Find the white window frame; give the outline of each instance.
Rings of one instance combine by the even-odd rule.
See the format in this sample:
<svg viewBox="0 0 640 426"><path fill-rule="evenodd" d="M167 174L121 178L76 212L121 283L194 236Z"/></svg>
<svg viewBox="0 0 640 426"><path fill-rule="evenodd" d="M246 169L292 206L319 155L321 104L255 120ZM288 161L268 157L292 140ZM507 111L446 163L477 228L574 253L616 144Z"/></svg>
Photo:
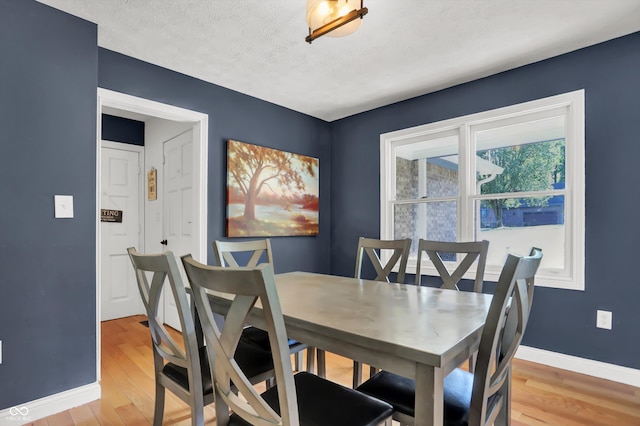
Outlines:
<svg viewBox="0 0 640 426"><path fill-rule="evenodd" d="M473 194L472 188L475 184L475 177L471 175L471 159L474 158L475 147L471 140L471 129L489 122L507 119L562 108L566 108L565 159L566 174L565 179L565 270L558 270L541 268L536 276L536 286L578 290L584 291L585 243L585 137L584 90L571 92L528 102L387 133L380 135L380 231L381 239L394 239L394 222L393 208L396 203L395 168L395 149L400 146L417 142L430 135L457 132L459 137L460 175L460 193L456 198L461 214L458 215L458 237L460 241L469 241L474 239L473 214L463 218L464 212L473 211L474 201L484 197ZM497 282L501 267L487 265L485 272L485 281ZM423 260L422 273L426 275L437 275L437 271L430 262ZM407 268L407 273L415 274L416 267L415 260L411 259ZM464 278L473 278L475 272L472 268Z"/></svg>

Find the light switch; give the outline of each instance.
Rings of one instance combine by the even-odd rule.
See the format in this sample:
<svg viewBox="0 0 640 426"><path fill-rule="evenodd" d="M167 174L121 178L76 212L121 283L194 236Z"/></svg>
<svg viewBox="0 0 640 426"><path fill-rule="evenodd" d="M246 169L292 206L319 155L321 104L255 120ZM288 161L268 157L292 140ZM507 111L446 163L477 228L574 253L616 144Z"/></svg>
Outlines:
<svg viewBox="0 0 640 426"><path fill-rule="evenodd" d="M74 218L73 207L73 196L69 195L54 195L55 213L55 218Z"/></svg>

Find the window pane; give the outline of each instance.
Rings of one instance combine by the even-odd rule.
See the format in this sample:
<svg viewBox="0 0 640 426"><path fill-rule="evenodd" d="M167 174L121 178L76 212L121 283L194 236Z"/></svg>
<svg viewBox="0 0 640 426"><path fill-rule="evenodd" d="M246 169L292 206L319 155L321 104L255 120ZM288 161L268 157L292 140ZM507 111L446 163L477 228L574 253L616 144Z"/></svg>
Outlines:
<svg viewBox="0 0 640 426"><path fill-rule="evenodd" d="M480 227L476 229L476 240L490 240L489 254L486 263L492 265L503 265L508 253L527 255L532 246L538 247L543 250L544 255L541 267L561 269L565 267L565 200L564 196L530 198L483 200L476 202L476 212L479 208Z"/></svg>
<svg viewBox="0 0 640 426"><path fill-rule="evenodd" d="M418 239L424 239L453 242L457 240L457 202L453 201L446 202L421 203L403 204L398 204L394 206L394 239L412 238L412 244L410 257L417 257Z"/></svg>
<svg viewBox="0 0 640 426"><path fill-rule="evenodd" d="M452 135L404 145L396 147L396 199L403 200L426 198L449 197L458 195L458 135Z"/></svg>
<svg viewBox="0 0 640 426"><path fill-rule="evenodd" d="M476 132L476 171L478 194L492 194L563 189L565 182L565 116L560 116Z"/></svg>

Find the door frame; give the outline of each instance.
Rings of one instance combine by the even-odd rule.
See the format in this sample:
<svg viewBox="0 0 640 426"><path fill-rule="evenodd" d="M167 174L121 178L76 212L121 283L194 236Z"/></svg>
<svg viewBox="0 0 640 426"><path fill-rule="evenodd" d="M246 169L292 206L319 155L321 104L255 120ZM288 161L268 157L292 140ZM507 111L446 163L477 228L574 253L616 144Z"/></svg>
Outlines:
<svg viewBox="0 0 640 426"><path fill-rule="evenodd" d="M195 205L194 212L194 226L195 242L192 255L203 263L207 263L207 212L208 174L208 115L203 113L134 96L101 88L97 88L96 163L96 295L96 375L98 383L101 378L101 330L100 326L101 310L101 249L100 224L101 164L102 117L103 107L107 107L172 121L193 122L194 138L193 163ZM142 171L146 176L146 170Z"/></svg>

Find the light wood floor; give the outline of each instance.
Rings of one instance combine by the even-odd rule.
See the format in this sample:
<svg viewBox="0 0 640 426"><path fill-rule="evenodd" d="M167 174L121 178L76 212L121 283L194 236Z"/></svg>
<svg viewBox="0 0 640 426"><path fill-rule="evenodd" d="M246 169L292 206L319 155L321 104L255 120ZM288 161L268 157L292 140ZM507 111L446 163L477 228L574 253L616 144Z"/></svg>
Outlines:
<svg viewBox="0 0 640 426"><path fill-rule="evenodd" d="M512 425L516 426L529 425L584 426L640 425L640 389L515 359L513 369ZM148 329L139 323L146 317L136 316L102 323L102 399L32 423L37 426L86 425L125 425L132 426L152 424L154 397L153 369ZM167 391L167 400L165 404L165 425L190 425L189 408L180 400ZM327 378L347 385L351 383L351 361L327 352ZM215 424L215 411L210 406L205 409L207 423Z"/></svg>

